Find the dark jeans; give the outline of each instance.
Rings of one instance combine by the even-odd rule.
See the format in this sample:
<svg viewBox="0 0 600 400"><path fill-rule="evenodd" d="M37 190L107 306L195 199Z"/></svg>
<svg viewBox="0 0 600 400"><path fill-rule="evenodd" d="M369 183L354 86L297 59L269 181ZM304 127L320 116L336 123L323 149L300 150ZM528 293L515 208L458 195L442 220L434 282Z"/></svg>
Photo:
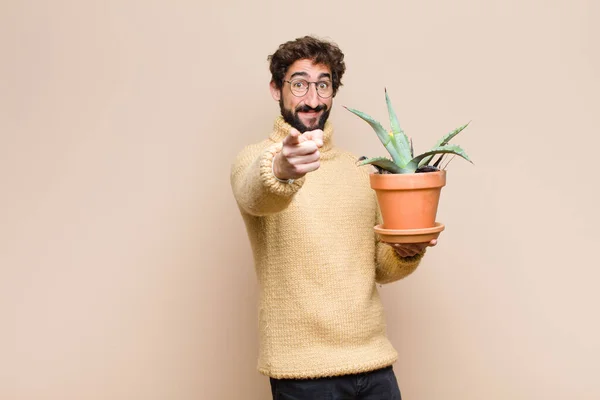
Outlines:
<svg viewBox="0 0 600 400"><path fill-rule="evenodd" d="M391 366L371 372L336 377L312 379L270 379L273 400L401 400L401 396L395 375Z"/></svg>

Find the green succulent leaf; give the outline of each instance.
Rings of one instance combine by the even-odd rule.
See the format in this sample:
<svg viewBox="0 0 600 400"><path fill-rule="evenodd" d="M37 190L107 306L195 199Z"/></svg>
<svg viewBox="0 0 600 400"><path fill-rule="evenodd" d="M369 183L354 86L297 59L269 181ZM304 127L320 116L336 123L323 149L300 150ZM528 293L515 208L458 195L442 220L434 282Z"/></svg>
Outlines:
<svg viewBox="0 0 600 400"><path fill-rule="evenodd" d="M434 147L438 147L446 145L449 141L457 135L469 125L471 121L468 122L468 123L462 126L461 126L442 137L434 146ZM419 166L427 165L431 160L434 156L429 156L425 158L420 162Z"/></svg>
<svg viewBox="0 0 600 400"><path fill-rule="evenodd" d="M383 127L379 122L375 120L370 116L360 111L343 106L346 109L359 117L368 123L374 130L382 143L389 153L393 160L398 166L403 165L408 161L403 158L395 146L393 138Z"/></svg>
<svg viewBox="0 0 600 400"><path fill-rule="evenodd" d="M411 144L407 136L401 128L396 114L394 110L386 88L385 90L385 94L390 123L392 129L394 141L394 145L396 149L399 153L402 159L402 165L404 165L413 157L412 154Z"/></svg>
<svg viewBox="0 0 600 400"><path fill-rule="evenodd" d="M438 168L442 161L445 155L446 154L441 154L438 159L433 165L433 167Z"/></svg>
<svg viewBox="0 0 600 400"><path fill-rule="evenodd" d="M391 160L385 157L374 157L376 158L366 159L358 162L358 165L361 166L369 164L374 165L385 170L390 172L396 174L404 173L404 170Z"/></svg>
<svg viewBox="0 0 600 400"><path fill-rule="evenodd" d="M453 154L457 155L472 163L472 162L464 151L460 146L456 145L445 145L443 146L435 147L428 151L413 158L404 168L405 169L414 172L422 164L421 161L427 157L432 157L437 154L442 154L446 153Z"/></svg>

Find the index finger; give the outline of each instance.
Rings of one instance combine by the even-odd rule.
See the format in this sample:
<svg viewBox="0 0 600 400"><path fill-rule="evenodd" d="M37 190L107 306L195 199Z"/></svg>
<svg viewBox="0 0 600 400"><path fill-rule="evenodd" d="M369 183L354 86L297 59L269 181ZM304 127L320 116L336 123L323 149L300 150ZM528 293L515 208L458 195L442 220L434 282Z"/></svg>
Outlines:
<svg viewBox="0 0 600 400"><path fill-rule="evenodd" d="M301 133L296 129L292 127L288 135L284 140L283 143L289 145L296 145L300 143L301 143Z"/></svg>

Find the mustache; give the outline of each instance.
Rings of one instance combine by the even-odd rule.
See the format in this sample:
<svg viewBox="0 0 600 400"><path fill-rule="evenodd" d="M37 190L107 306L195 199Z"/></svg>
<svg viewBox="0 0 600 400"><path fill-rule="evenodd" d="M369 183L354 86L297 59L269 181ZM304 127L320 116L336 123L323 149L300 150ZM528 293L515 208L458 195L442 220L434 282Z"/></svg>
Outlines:
<svg viewBox="0 0 600 400"><path fill-rule="evenodd" d="M316 107L314 107L314 108L307 105L300 106L296 108L296 112L312 112L310 111L318 112L327 110L327 106L323 104L321 104Z"/></svg>

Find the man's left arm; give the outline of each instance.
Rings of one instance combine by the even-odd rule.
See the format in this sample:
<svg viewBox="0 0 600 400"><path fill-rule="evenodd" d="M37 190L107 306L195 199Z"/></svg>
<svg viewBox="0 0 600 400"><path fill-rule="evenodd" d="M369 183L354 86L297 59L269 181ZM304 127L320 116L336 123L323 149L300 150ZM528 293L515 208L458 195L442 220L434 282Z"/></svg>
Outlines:
<svg viewBox="0 0 600 400"><path fill-rule="evenodd" d="M435 239L428 243L404 244L388 244L383 242L377 241L376 246L376 282L381 284L390 283L401 279L409 275L416 270L426 252L426 248L438 244Z"/></svg>

